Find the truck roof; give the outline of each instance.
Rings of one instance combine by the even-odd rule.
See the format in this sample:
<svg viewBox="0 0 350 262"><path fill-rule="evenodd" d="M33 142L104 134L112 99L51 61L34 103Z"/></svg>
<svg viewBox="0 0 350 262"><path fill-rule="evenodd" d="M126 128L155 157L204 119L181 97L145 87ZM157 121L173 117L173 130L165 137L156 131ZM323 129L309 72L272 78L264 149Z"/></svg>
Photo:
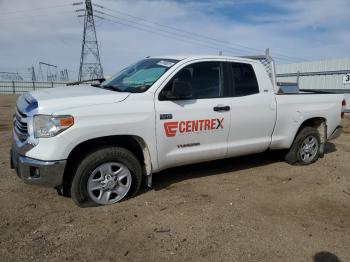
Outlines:
<svg viewBox="0 0 350 262"><path fill-rule="evenodd" d="M256 60L242 57L227 56L217 55L163 55L161 56L153 56L148 58L152 58L165 59L184 60L188 60L203 59L231 59L249 62L256 62Z"/></svg>

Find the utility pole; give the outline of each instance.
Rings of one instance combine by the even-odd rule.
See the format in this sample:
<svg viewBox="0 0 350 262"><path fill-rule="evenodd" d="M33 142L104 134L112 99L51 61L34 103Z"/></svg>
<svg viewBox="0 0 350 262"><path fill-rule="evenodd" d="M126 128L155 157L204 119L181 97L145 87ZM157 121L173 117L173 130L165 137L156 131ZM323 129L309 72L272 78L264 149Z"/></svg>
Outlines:
<svg viewBox="0 0 350 262"><path fill-rule="evenodd" d="M78 15L78 17L84 17L84 27L82 45L80 62L78 80L86 80L96 78L103 78L103 71L101 63L99 54L99 50L96 33L95 26L93 10L91 0L85 0L85 4L85 9L76 10L77 12L84 11L84 15ZM79 5L84 4L82 1L78 3L73 3L73 5Z"/></svg>
<svg viewBox="0 0 350 262"><path fill-rule="evenodd" d="M31 80L35 82L36 81L37 81L35 70L33 65L30 69L31 73Z"/></svg>

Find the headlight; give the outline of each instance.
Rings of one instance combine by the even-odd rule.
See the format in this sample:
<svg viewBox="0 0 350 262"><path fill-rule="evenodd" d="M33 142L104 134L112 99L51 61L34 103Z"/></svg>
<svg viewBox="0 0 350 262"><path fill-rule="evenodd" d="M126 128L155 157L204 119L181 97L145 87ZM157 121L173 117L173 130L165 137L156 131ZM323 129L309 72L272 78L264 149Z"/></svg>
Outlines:
<svg viewBox="0 0 350 262"><path fill-rule="evenodd" d="M60 133L72 126L74 123L74 119L72 116L66 115L62 116L42 115L35 115L34 118L33 124L34 130L34 137L37 138L46 138L55 136Z"/></svg>

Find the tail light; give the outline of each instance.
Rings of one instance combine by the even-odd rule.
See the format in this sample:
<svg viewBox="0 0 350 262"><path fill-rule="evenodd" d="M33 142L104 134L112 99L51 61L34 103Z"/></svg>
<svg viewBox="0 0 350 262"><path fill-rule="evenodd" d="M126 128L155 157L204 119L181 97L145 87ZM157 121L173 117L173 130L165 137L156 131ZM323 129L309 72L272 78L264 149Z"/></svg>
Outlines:
<svg viewBox="0 0 350 262"><path fill-rule="evenodd" d="M342 101L342 105L341 118L343 118L345 113L346 104L346 100L344 98Z"/></svg>

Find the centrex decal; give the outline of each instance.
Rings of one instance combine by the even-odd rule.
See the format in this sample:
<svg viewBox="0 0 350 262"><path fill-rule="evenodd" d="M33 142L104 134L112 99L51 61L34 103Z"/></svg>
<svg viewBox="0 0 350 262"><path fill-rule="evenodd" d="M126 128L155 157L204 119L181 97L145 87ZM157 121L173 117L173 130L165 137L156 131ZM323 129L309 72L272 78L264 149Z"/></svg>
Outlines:
<svg viewBox="0 0 350 262"><path fill-rule="evenodd" d="M164 127L165 133L167 137L175 137L178 132L181 133L189 133L206 131L223 129L223 122L224 118L218 119L214 118L212 119L194 120L176 121L166 122L164 123Z"/></svg>

